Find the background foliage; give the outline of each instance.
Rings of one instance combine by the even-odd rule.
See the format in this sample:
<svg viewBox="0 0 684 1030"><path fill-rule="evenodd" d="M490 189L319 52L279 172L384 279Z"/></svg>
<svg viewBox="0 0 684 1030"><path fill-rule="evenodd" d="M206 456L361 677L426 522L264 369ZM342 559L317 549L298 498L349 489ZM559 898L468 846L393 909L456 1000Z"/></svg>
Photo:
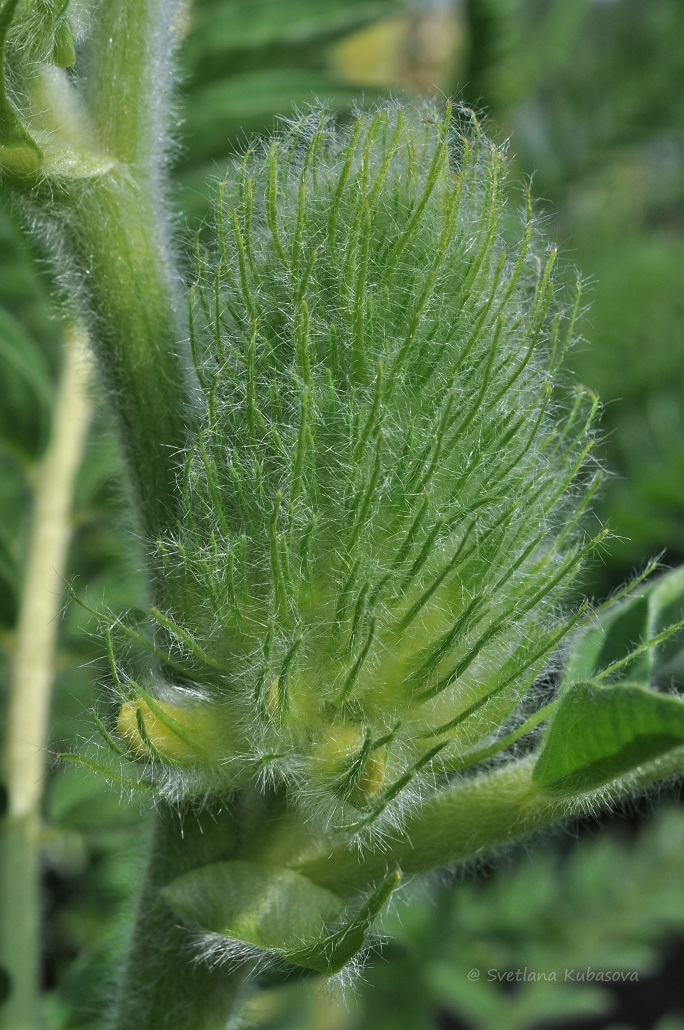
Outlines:
<svg viewBox="0 0 684 1030"><path fill-rule="evenodd" d="M584 328L587 343L571 355L575 371L604 403L602 457L615 474L604 491L599 513L617 533L602 565L594 567L587 591L600 598L657 552L668 567L684 561L684 296L679 286L684 259L684 5L681 0L466 0L462 3L365 0L196 0L188 19L175 160L176 198L189 229L200 228L207 213L208 180L221 177L229 153L315 97L343 114L354 101L371 101L383 90L421 92L435 87L484 108L514 143L516 176L532 181L551 235L595 286ZM575 850L565 842L514 860L504 872L467 883L437 885L392 918L383 959L374 961L348 1007L309 984L272 988L253 1003L252 1023L263 1028L384 1028L576 1026L583 1015L598 1015L585 1026L678 1026L665 980L654 980L643 1018L625 988L528 982L511 986L487 980L487 969L587 967L638 970L644 989L684 934L681 851L684 823L676 810L652 822L637 811L629 834L593 842L585 832ZM138 802L125 805L95 778L54 766L47 786L45 852L46 921L45 952L46 1015L52 1028L86 1030L97 1025L97 1005L116 954L144 815ZM0 212L0 665L4 684L21 589L25 542L37 462L45 445L61 353L50 270L37 263L19 228L19 218L2 196ZM118 611L136 609L142 598L134 545L120 523L124 508L116 450L106 431L107 413L96 417L77 488L69 573L82 592ZM51 746L70 751L87 731L83 718L100 674L102 655L83 611L71 605L65 612L56 663Z"/></svg>

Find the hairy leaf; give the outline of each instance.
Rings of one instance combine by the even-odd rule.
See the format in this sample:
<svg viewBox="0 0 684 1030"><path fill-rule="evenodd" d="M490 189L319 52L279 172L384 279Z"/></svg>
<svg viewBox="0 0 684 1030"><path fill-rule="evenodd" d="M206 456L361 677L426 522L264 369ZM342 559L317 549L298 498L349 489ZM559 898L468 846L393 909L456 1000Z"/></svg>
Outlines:
<svg viewBox="0 0 684 1030"><path fill-rule="evenodd" d="M684 745L684 702L676 698L650 691L637 684L627 683L605 687L589 682L574 684L563 697L534 770L533 778L544 792L565 796L595 789L676 747Z"/></svg>
<svg viewBox="0 0 684 1030"><path fill-rule="evenodd" d="M265 953L284 959L290 964L330 976L338 972L363 949L373 922L384 907L400 879L398 871L389 874L355 912L346 916L344 899L300 874L286 868L236 860L211 864L182 875L162 890L163 897L173 910L186 921L212 933ZM333 921L339 925L330 932L327 927Z"/></svg>
<svg viewBox="0 0 684 1030"><path fill-rule="evenodd" d="M276 43L300 43L324 34L347 31L367 22L396 12L401 6L394 0L329 0L323 4L318 0L296 0L285 5L279 0L240 0L220 6L206 3L198 10L196 24L188 40L187 58L190 63L206 61L207 56L257 48Z"/></svg>
<svg viewBox="0 0 684 1030"><path fill-rule="evenodd" d="M628 658L633 651L642 647L668 627L679 621L684 613L684 569L675 569L653 580L607 611L575 640L565 668L563 683L566 689L573 683L588 680L612 664ZM681 636L675 636L653 648L642 650L621 667L623 675L631 681L646 686L654 680L662 678L665 669L682 647Z"/></svg>
<svg viewBox="0 0 684 1030"><path fill-rule="evenodd" d="M344 908L344 901L332 892L315 884L306 877L285 868L237 860L211 864L184 874L162 889L163 897L173 910L186 921L208 931L242 943L257 950L286 956L290 952L312 946L319 940L327 922L339 916Z"/></svg>

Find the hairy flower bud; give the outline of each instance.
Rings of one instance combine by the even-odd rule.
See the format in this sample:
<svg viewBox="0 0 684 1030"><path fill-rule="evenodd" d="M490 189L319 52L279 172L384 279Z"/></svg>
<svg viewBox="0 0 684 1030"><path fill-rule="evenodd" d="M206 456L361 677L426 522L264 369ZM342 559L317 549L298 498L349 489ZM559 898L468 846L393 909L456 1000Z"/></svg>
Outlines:
<svg viewBox="0 0 684 1030"><path fill-rule="evenodd" d="M269 146L247 154L232 180L220 186L215 249L197 248L197 281L191 292L191 340L204 407L181 471L185 511L177 538L159 541L158 550L172 601L167 612L155 611L157 655L165 653L174 685L160 688L166 701L198 687L206 710L215 714L210 763L195 762L193 778L164 767L169 727L147 726L153 763L169 796L229 791L237 784L275 782L314 823L349 833L401 820L403 812L508 721L579 616L564 614L557 604L596 540L584 540L577 524L599 480L585 471L595 397L580 389L567 414L554 396L554 378L573 333L580 292L565 309L554 300L555 248L540 250L528 202L518 239L509 251L502 227L513 219L506 202L505 154L485 137L472 111L389 105L338 130L320 111L304 116ZM139 753L145 738L122 731L131 748Z"/></svg>

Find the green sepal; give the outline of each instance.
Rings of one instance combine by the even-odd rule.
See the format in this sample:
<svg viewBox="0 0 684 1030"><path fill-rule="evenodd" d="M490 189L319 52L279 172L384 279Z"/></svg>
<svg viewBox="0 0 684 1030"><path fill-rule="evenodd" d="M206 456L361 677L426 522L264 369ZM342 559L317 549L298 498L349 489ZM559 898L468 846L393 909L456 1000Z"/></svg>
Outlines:
<svg viewBox="0 0 684 1030"><path fill-rule="evenodd" d="M594 790L634 771L641 765L655 759L673 749L684 745L684 701L649 690L638 684L628 683L606 686L590 682L573 684L561 699L533 772L533 780L543 792L559 796L568 796Z"/></svg>
<svg viewBox="0 0 684 1030"><path fill-rule="evenodd" d="M111 783L132 791L141 791L153 794L154 789L153 785L144 779L134 780L125 776L112 767L92 759L85 755L74 753L56 753L54 756L57 761L62 762L85 769L102 777Z"/></svg>
<svg viewBox="0 0 684 1030"><path fill-rule="evenodd" d="M331 933L327 929L330 923L339 922L348 905L341 897L304 876L287 868L236 860L211 864L182 875L161 889L162 897L172 910L186 922L256 950L284 960L291 965L329 975L339 972L364 946L372 923L385 905L399 880L399 872L390 874L352 916Z"/></svg>
<svg viewBox="0 0 684 1030"><path fill-rule="evenodd" d="M0 40L7 40L13 64L29 69L33 66L51 63L60 68L72 67L76 60L74 32L68 14L71 0L26 0L22 3L17 0L6 0L4 10L0 11Z"/></svg>

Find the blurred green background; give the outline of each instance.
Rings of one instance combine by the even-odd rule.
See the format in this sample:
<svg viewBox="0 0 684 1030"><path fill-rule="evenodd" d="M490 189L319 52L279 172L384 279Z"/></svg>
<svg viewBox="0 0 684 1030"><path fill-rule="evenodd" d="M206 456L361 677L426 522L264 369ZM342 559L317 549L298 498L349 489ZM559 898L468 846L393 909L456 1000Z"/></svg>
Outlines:
<svg viewBox="0 0 684 1030"><path fill-rule="evenodd" d="M597 511L615 532L609 548L586 576L586 592L599 600L657 553L667 568L684 561L684 4L675 0L196 0L189 12L179 105L174 204L188 233L207 224L211 193L229 159L253 135L269 131L296 106L321 101L345 115L354 103L370 103L382 93L452 95L487 112L499 135L511 134L511 177L521 185L531 181L539 215L564 256L569 280L577 267L590 284L590 307L582 322L583 339L569 358L576 377L600 395L604 408L598 450L611 474ZM684 952L684 814L667 795L657 817L643 803L607 820L605 834L585 819L574 841L566 835L506 858L500 870L480 865L474 877L434 880L387 919L387 942L344 997L311 981L267 988L251 1004L248 1025L271 1030L508 1030L532 1028L684 1028L684 1005L675 992ZM54 765L46 785L44 974L46 1017L53 1030L97 1030L138 878L146 813L89 774ZM49 428L62 344L50 270L22 233L18 215L0 192L0 690L7 687L35 478ZM104 403L100 401L77 486L68 574L82 594L104 601L114 613L142 604L142 585L126 524L124 494ZM74 750L89 734L86 712L104 675L102 647L86 614L72 605L64 611L56 660L51 749ZM565 969L624 971L628 982L565 979ZM547 980L492 978L490 971L548 973Z"/></svg>

